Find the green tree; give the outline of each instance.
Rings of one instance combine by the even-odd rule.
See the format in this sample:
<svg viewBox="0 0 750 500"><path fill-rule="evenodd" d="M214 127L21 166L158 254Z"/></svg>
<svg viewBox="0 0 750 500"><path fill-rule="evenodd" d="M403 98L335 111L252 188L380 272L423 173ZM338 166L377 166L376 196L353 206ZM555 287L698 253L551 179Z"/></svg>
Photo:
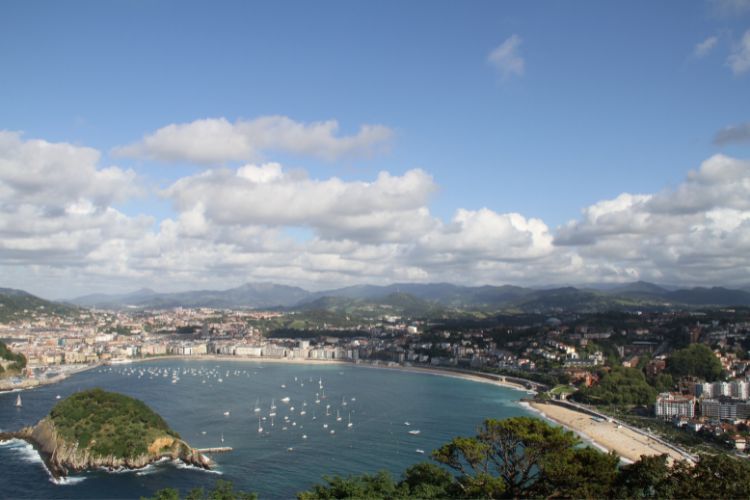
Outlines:
<svg viewBox="0 0 750 500"><path fill-rule="evenodd" d="M612 497L618 498L645 499L650 498L673 498L673 486L670 474L670 468L667 463L667 454L656 456L641 456L640 460L622 467L613 487Z"/></svg>
<svg viewBox="0 0 750 500"><path fill-rule="evenodd" d="M584 402L592 404L617 405L643 405L652 404L657 394L655 389L648 384L643 373L639 369L616 366L608 373L602 373L599 383L593 387L580 389L573 397Z"/></svg>
<svg viewBox="0 0 750 500"><path fill-rule="evenodd" d="M675 498L750 498L750 465L747 461L734 458L724 454L718 455L701 455L699 461L694 467L682 462L677 463L672 470L673 493Z"/></svg>
<svg viewBox="0 0 750 500"><path fill-rule="evenodd" d="M722 366L719 360L708 346L701 344L693 344L685 348L675 351L667 360L667 371L677 378L692 376L704 379L710 382L718 380L722 377Z"/></svg>
<svg viewBox="0 0 750 500"><path fill-rule="evenodd" d="M535 418L525 417L517 417L503 420L486 419L478 435L472 438L458 437L434 452L433 458L458 472L458 484L465 496L495 498L502 496L523 497L535 494L556 495L573 481L583 482L592 480L592 475L606 485L612 482L618 459L613 455L606 455L594 449L577 449L580 441L573 433ZM581 494L590 495L582 489Z"/></svg>
<svg viewBox="0 0 750 500"><path fill-rule="evenodd" d="M426 499L437 499L455 497L458 493L457 488L455 486L454 477L445 469L432 463L422 462L410 467L405 471L404 476L400 484L408 487L409 495L417 498Z"/></svg>
<svg viewBox="0 0 750 500"><path fill-rule="evenodd" d="M373 475L365 474L358 476L343 477L339 476L324 476L324 480L327 484L314 486L312 490L299 493L297 499L304 500L333 499L358 498L364 499L387 498L403 498L408 496L408 487L396 483L388 472L381 471Z"/></svg>

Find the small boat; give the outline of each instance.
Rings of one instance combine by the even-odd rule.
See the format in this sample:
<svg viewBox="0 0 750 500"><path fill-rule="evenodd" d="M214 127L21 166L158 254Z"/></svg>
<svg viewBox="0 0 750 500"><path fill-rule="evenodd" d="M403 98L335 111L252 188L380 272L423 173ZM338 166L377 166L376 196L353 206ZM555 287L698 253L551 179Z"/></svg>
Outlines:
<svg viewBox="0 0 750 500"><path fill-rule="evenodd" d="M60 398L61 400L61 396L58 394L55 399L59 400Z"/></svg>
<svg viewBox="0 0 750 500"><path fill-rule="evenodd" d="M285 389L286 388L286 384L281 384L281 388Z"/></svg>
<svg viewBox="0 0 750 500"><path fill-rule="evenodd" d="M420 430L416 429L414 430L409 430L408 433L412 435L418 435L422 432Z"/></svg>
<svg viewBox="0 0 750 500"><path fill-rule="evenodd" d="M416 451L416 453L423 454L425 453L423 449L418 448L414 451Z"/></svg>
<svg viewBox="0 0 750 500"><path fill-rule="evenodd" d="M287 450L288 451L290 452L294 450L294 448L292 447L288 447Z"/></svg>
<svg viewBox="0 0 750 500"><path fill-rule="evenodd" d="M335 430L331 429L333 430L330 430L330 434L335 434Z"/></svg>
<svg viewBox="0 0 750 500"><path fill-rule="evenodd" d="M302 439L307 439L307 435L305 434L303 434L302 437Z"/></svg>
<svg viewBox="0 0 750 500"><path fill-rule="evenodd" d="M404 424L405 426L409 426L411 425L409 421L405 421Z"/></svg>
<svg viewBox="0 0 750 500"><path fill-rule="evenodd" d="M228 416L227 417L230 415L230 411L225 411L224 414L224 416Z"/></svg>
<svg viewBox="0 0 750 500"><path fill-rule="evenodd" d="M328 424L326 423L327 424L323 424L323 428L326 429L328 428Z"/></svg>
<svg viewBox="0 0 750 500"><path fill-rule="evenodd" d="M23 406L22 403L21 395L19 394L18 394L15 405L17 407L21 407Z"/></svg>

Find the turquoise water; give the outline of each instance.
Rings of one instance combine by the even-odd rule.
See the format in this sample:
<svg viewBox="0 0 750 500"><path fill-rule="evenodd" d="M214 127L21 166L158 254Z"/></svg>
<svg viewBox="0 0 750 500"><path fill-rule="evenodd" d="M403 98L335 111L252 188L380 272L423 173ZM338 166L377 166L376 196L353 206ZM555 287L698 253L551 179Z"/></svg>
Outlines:
<svg viewBox="0 0 750 500"><path fill-rule="evenodd" d="M525 393L510 389L448 377L346 365L292 365L255 362L164 360L92 370L78 374L58 384L22 392L23 408L15 408L16 393L0 394L0 429L11 430L36 423L55 405L57 394L63 398L81 389L100 387L134 396L146 402L194 447L232 446L233 452L215 455L217 471L209 472L162 463L144 470L115 473L96 471L72 477L64 484L53 483L35 452L25 443L14 441L0 445L0 491L8 498L136 498L166 487L177 487L184 493L195 487L210 487L219 478L232 481L236 488L259 493L262 498L288 498L320 481L323 474L353 474L387 469L397 475L409 465L428 459L430 451L458 435L473 435L484 418L500 418L531 414L516 403ZM272 397L276 407L273 427L269 416ZM254 412L257 400L262 411ZM260 415L261 419L262 432L258 432Z"/></svg>

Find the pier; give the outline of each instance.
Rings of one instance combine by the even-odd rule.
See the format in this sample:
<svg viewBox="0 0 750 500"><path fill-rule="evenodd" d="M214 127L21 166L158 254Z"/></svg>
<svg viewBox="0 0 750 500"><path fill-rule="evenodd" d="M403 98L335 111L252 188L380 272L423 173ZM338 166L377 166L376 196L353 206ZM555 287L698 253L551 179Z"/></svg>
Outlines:
<svg viewBox="0 0 750 500"><path fill-rule="evenodd" d="M224 453L233 451L233 447L211 447L213 448L208 448L196 449L196 451L203 454L207 454Z"/></svg>

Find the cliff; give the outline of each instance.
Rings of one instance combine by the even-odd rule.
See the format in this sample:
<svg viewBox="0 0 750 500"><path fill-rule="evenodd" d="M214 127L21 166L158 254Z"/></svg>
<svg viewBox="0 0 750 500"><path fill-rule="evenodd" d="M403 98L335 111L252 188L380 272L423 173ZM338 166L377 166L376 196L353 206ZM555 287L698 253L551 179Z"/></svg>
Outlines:
<svg viewBox="0 0 750 500"><path fill-rule="evenodd" d="M75 394L57 405L50 414L33 426L24 428L17 432L0 434L0 439L17 438L25 440L37 449L53 475L57 477L90 469L101 468L112 470L124 468L140 468L164 458L181 461L187 464L209 469L212 463L209 459L190 446L166 426L163 420L141 402L125 396L96 389Z"/></svg>

